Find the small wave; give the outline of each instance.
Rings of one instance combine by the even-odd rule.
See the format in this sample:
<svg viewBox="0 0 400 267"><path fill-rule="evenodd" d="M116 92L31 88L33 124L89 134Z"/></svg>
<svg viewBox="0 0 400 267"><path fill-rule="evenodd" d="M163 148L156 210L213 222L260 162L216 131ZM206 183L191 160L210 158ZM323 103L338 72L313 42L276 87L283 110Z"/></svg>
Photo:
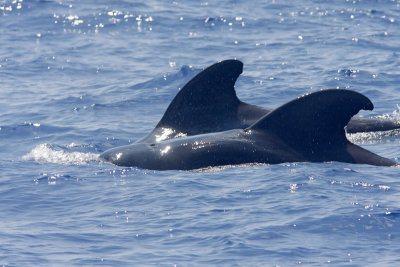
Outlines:
<svg viewBox="0 0 400 267"><path fill-rule="evenodd" d="M387 141L390 141L390 138L394 137L398 137L400 134L400 129L392 129L394 130L381 131L369 132L365 132L351 133L347 134L348 139L353 142L358 143L364 144L383 143ZM400 123L400 106L398 105L397 104L397 109L395 110L390 114L385 114L377 116L376 117L377 119L392 120L396 122L396 123Z"/></svg>
<svg viewBox="0 0 400 267"><path fill-rule="evenodd" d="M393 140L390 138L398 137L400 134L400 129L395 129L393 130L384 131L368 132L363 132L347 134L347 138L352 142L362 144L372 144L390 142Z"/></svg>
<svg viewBox="0 0 400 267"><path fill-rule="evenodd" d="M75 152L71 152L65 151L61 149L55 149L52 145L48 144L41 144L36 146L32 151L22 157L23 160L33 160L37 162L44 163L70 164L80 165L88 163L94 161L99 161L99 154L91 153Z"/></svg>
<svg viewBox="0 0 400 267"><path fill-rule="evenodd" d="M232 164L216 166L213 166L201 168L191 170L191 172L215 172L222 171L229 168L238 168L245 167L258 166L262 166L267 165L269 164L261 163L244 163L242 164L238 164L236 165Z"/></svg>
<svg viewBox="0 0 400 267"><path fill-rule="evenodd" d="M379 116L377 116L377 118L381 118L385 119L394 120L398 122L400 122L400 105L396 105L397 110L396 108L392 113L388 114L384 114Z"/></svg>

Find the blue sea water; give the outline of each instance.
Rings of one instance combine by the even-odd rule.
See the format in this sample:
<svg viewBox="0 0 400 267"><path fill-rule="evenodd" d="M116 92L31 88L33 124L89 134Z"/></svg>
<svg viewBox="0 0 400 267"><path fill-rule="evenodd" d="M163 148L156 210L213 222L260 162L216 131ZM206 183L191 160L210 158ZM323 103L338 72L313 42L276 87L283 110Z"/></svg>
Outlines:
<svg viewBox="0 0 400 267"><path fill-rule="evenodd" d="M134 168L121 168L98 160L98 155L108 148L131 143L153 129L174 96L187 81L205 67L223 59L236 58L244 62L244 71L236 85L239 98L248 103L269 107L276 107L302 94L325 88L348 88L365 94L374 102L375 110L360 115L399 118L400 90L400 2L392 0L362 1L310 1L237 1L233 0L215 1L89 1L2 0L0 7L0 265L7 266L147 266L151 265L172 266L325 266L400 266L400 169L340 163L293 163L274 165L233 166L200 171L152 171ZM378 154L396 160L400 153L398 131L348 135L350 140Z"/></svg>

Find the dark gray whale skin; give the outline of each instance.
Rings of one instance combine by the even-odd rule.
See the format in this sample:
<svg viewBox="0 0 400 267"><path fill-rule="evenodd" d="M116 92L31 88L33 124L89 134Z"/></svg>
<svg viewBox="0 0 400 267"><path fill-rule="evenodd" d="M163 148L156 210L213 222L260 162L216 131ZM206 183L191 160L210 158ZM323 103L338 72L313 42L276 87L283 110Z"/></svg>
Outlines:
<svg viewBox="0 0 400 267"><path fill-rule="evenodd" d="M177 137L216 132L234 129L245 129L253 124L262 117L271 112L272 109L249 104L243 102L239 100L236 94L234 86L237 79L243 70L243 63L237 60L226 60L217 63L207 68L198 74L183 87L171 102L162 118L153 131L143 138L136 142L143 142L152 143ZM395 120L373 118L353 117L347 125L346 130L347 133L378 131L386 131L400 128L400 122Z"/></svg>
<svg viewBox="0 0 400 267"><path fill-rule="evenodd" d="M221 63L231 63L239 68L221 68L226 71L214 76L214 71L203 76L204 71L192 79L185 87L189 86L189 90L182 89L171 103L161 120L153 131L147 136L133 144L109 149L102 154L101 158L116 165L156 170L189 170L217 166L254 163L315 162L335 161L382 166L394 166L396 162L379 156L348 141L344 129L352 117L362 109L373 110L373 104L366 96L350 90L336 89L322 90L296 98L272 111L265 113L265 109L240 102L232 89L237 77L241 72L241 63L237 61L225 61ZM199 93L202 88L215 88L220 84L227 87L217 90L211 90L206 94Z"/></svg>
<svg viewBox="0 0 400 267"><path fill-rule="evenodd" d="M274 110L244 103L237 98L234 85L243 68L243 64L236 60L227 60L215 64L202 71L186 84L172 101L160 121L151 133L131 145L123 146L110 149L101 154L101 158L116 165L158 170L188 170L216 166L254 163L313 162L335 161L382 166L394 166L396 162L379 156L347 141L345 128L347 125L347 132L391 130L400 127L398 122L390 120L381 120L373 118L352 118L360 109L373 110L373 104L368 98L354 91L341 89L333 89L323 90L302 96L291 101Z"/></svg>

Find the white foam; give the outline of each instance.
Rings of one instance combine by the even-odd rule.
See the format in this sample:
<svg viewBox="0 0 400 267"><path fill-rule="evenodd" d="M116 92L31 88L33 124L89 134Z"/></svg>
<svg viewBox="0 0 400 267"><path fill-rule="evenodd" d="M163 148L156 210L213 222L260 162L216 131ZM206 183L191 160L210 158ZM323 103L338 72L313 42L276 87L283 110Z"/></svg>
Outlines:
<svg viewBox="0 0 400 267"><path fill-rule="evenodd" d="M383 143L389 141L391 137L398 137L400 134L400 129L394 129L392 130L382 131L366 132L362 132L347 134L347 138L352 142L362 144L366 144ZM378 119L382 119L396 121L394 122L400 123L400 105L397 105L397 109L395 110L390 114L385 114L377 116L375 117Z"/></svg>
<svg viewBox="0 0 400 267"><path fill-rule="evenodd" d="M70 164L80 165L85 164L94 161L99 161L99 154L91 153L73 152L69 152L62 150L57 150L53 148L50 144L41 144L36 146L32 151L22 157L23 160L33 160L37 162L44 163Z"/></svg>
<svg viewBox="0 0 400 267"><path fill-rule="evenodd" d="M377 118L389 119L394 120L399 122L400 120L400 105L396 105L397 110L396 108L391 114L385 114L377 116Z"/></svg>
<svg viewBox="0 0 400 267"><path fill-rule="evenodd" d="M400 135L400 131L399 129L395 129L393 130L384 131L368 132L363 132L347 134L347 138L352 142L360 144L373 144L380 143L389 142L391 141L390 137L396 137Z"/></svg>

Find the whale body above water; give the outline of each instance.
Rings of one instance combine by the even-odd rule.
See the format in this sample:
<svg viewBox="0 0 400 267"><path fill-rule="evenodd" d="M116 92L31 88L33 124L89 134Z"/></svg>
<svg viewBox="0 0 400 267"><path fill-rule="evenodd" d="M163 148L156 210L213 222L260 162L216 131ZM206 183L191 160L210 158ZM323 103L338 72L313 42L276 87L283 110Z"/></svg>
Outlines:
<svg viewBox="0 0 400 267"><path fill-rule="evenodd" d="M335 161L383 166L397 165L394 161L381 157L350 142L346 137L345 126L348 132L379 131L400 128L398 121L385 119L352 117L361 110L373 110L373 104L366 96L354 91L342 89L327 89L301 96L273 110L245 103L237 98L234 85L243 69L243 63L237 60L225 60L209 67L198 74L183 87L172 101L160 121L152 132L143 138L130 145L110 149L101 154L101 158L116 165L158 170L166 170L170 169L187 170L217 166L253 163L316 162Z"/></svg>

